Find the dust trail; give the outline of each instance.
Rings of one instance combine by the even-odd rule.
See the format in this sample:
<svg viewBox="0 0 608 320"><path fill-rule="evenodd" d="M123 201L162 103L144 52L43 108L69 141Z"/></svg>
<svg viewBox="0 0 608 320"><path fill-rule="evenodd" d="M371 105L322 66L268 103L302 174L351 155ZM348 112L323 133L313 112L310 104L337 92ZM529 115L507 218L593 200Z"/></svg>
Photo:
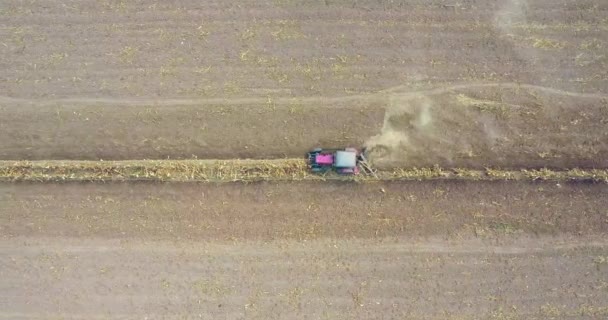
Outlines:
<svg viewBox="0 0 608 320"><path fill-rule="evenodd" d="M422 95L431 95L447 93L459 90L482 88L498 88L535 90L556 95L585 98L608 98L608 94L602 93L584 93L557 89L548 87L510 82L502 82L490 83L485 82L481 83L464 83L419 90L408 90L408 86L397 86L374 93L334 97L314 96L292 97L273 97L272 100L277 106L304 103L324 103L358 101L373 101L384 100L387 94L398 94L404 97L414 97ZM15 98L6 96L0 96L0 103L8 105L13 104L32 104L41 106L62 104L83 105L102 105L128 107L150 106L199 105L219 104L224 105L241 105L264 104L269 102L269 97L253 97L193 99L186 98L180 99L146 99L124 98L97 98L83 97L40 99ZM330 108L344 108L344 106L318 105Z"/></svg>
<svg viewBox="0 0 608 320"><path fill-rule="evenodd" d="M502 34L507 35L513 33L515 26L527 23L526 13L529 7L526 0L507 0L502 2L501 8L496 12L495 17L495 26Z"/></svg>
<svg viewBox="0 0 608 320"><path fill-rule="evenodd" d="M408 93L406 86L385 89L389 101L381 133L365 142L372 162L379 167L426 166L457 166L478 168L500 166L525 168L583 166L591 167L608 165L608 160L603 160L608 154L608 106L605 93L580 93L535 85L510 83L468 83ZM509 41L514 52L532 71L543 67L537 64L540 55L549 55L534 48L522 47L519 42L524 37L516 27L528 23L529 3L525 0L506 0L502 2L494 17L494 26L499 35ZM420 126L421 118L426 119L425 126ZM516 90L505 94L509 90Z"/></svg>
<svg viewBox="0 0 608 320"><path fill-rule="evenodd" d="M444 167L462 167L482 169L486 167L529 168L606 167L608 151L608 101L605 94L594 94L576 93L530 85L500 84L467 84L415 92L401 92L399 87L385 91L387 104L384 121L381 133L368 139L365 144L371 161L380 168L403 167L427 167L437 165Z"/></svg>
<svg viewBox="0 0 608 320"><path fill-rule="evenodd" d="M529 7L527 0L503 0L499 9L495 14L494 19L494 26L501 38L505 39L506 42L510 44L510 49L516 57L520 59L520 62L526 64L526 68L530 68L536 71L542 71L536 62L539 56L538 51L518 45L518 41L519 41L526 36L515 28L520 25L525 25L528 23L527 14Z"/></svg>

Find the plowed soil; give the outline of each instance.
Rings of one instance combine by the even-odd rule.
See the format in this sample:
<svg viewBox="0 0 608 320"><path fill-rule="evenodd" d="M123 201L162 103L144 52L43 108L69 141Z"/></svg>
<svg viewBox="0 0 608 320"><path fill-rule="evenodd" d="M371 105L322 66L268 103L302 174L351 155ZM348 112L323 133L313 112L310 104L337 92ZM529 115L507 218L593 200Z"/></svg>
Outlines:
<svg viewBox="0 0 608 320"><path fill-rule="evenodd" d="M608 226L606 186L602 184L449 183L424 182L391 184L307 183L220 184L7 184L0 185L1 228L0 253L0 319L73 318L102 319L164 318L171 319L215 319L219 318L278 319L501 319L596 319L608 316L608 275L606 232Z"/></svg>
<svg viewBox="0 0 608 320"><path fill-rule="evenodd" d="M36 2L6 1L0 11L0 94L0 158L5 159L91 159L241 158L298 157L312 147L377 146L376 163L384 166L541 167L607 167L608 79L608 20L608 3L594 0L556 2L552 0L483 1L447 4L442 1L278 1L181 1L179 5L141 1L52 1L39 6Z"/></svg>
<svg viewBox="0 0 608 320"><path fill-rule="evenodd" d="M325 182L291 183L134 183L87 183L49 184L29 183L2 184L1 196L3 210L1 229L3 235L123 237L133 236L146 238L208 240L252 239L256 240L311 239L322 237L351 238L372 238L377 237L475 234L482 235L495 229L509 233L524 233L571 234L603 233L608 230L606 184L568 183L544 183L532 184L512 182L415 181L388 183Z"/></svg>
<svg viewBox="0 0 608 320"><path fill-rule="evenodd" d="M455 1L431 0L247 0L243 1L3 0L0 5L0 160L92 160L280 158L300 157L312 147L368 146L376 167L554 168L608 168L608 2L599 0L555 0ZM608 319L608 192L606 184L436 181L360 183L328 181L289 183L0 183L0 319Z"/></svg>
<svg viewBox="0 0 608 320"><path fill-rule="evenodd" d="M218 319L533 319L603 319L608 315L606 274L608 269L603 259L608 252L608 245L603 238L596 242L588 238L575 240L536 238L487 244L474 240L462 240L451 243L407 241L314 241L306 243L238 243L230 245L187 243L148 242L144 244L103 239L24 239L2 240L0 252L3 274L0 286L3 290L1 319Z"/></svg>
<svg viewBox="0 0 608 320"><path fill-rule="evenodd" d="M544 0L477 1L448 4L438 0L400 1L358 0L315 1L295 0L226 2L221 0L202 1L186 0L176 4L148 1L46 1L44 5L34 1L5 0L0 12L2 39L0 65L3 70L2 92L7 96L20 98L85 97L115 98L120 97L189 97L314 96L342 96L349 92L370 93L397 86L476 81L517 82L582 92L606 92L606 35L608 3L595 0L566 1Z"/></svg>

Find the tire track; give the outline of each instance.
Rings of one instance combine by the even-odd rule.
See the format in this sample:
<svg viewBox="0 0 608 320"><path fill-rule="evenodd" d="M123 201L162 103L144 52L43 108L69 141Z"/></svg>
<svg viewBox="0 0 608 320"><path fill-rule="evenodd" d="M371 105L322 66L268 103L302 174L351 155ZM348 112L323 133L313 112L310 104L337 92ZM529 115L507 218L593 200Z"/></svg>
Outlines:
<svg viewBox="0 0 608 320"><path fill-rule="evenodd" d="M96 98L78 97L51 99L29 99L0 96L0 103L7 104L32 104L42 106L64 104L81 105L85 104L106 105L128 107L151 106L171 106L178 105L185 106L219 104L228 105L245 105L266 104L270 101L282 105L289 105L303 103L324 103L358 101L377 101L387 95L398 95L402 98L415 97L422 95L435 95L449 93L453 91L480 88L496 88L538 90L550 94L581 98L607 99L608 94L600 93L585 93L563 90L549 87L511 82L498 82L496 83L466 83L421 90L407 90L407 86L398 86L386 89L375 93L333 97L314 96L308 97L279 97L275 98L261 97L220 98L204 99L145 99L123 98ZM344 108L344 106L324 105L329 108Z"/></svg>
<svg viewBox="0 0 608 320"><path fill-rule="evenodd" d="M240 250L235 250L235 245L231 243L213 242L202 243L189 240L180 241L179 244L163 241L130 242L124 243L115 240L99 238L78 239L74 238L54 238L17 237L0 240L0 254L6 255L21 254L34 255L51 251L59 251L72 254L89 253L123 252L133 250L149 254L178 252L189 253L205 252L210 255L244 255L248 256L269 255L281 249L287 249L293 253L320 252L326 251L331 252L336 249L326 245L327 240L319 239L308 241L304 247L298 241L288 240L273 244L256 241L247 241L238 245ZM363 240L359 239L339 240L345 247L338 250L343 253L353 254L363 252L371 253L429 254L440 253L471 254L490 254L507 255L553 253L573 250L596 249L603 250L608 248L608 240L597 236L587 236L570 238L565 236L556 238L544 236L532 239L526 236L521 236L499 241L491 244L477 238L461 239L456 242L447 242L443 240L433 238L421 240L402 238L395 242L393 238L389 244L378 240Z"/></svg>

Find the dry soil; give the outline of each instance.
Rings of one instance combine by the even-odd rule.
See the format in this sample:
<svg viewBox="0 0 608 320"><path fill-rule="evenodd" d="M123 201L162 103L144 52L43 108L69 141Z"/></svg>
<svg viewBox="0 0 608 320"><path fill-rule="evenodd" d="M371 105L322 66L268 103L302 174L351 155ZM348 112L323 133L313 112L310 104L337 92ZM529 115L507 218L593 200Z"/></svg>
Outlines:
<svg viewBox="0 0 608 320"><path fill-rule="evenodd" d="M261 158L299 157L311 147L370 146L379 167L410 166L537 168L608 167L608 2L599 0L541 0L469 1L417 0L249 0L243 1L3 0L0 5L0 160L102 159ZM605 184L428 181L372 184L338 183L179 184L123 183L0 183L0 318L9 319L477 319L600 319L608 317L608 198Z"/></svg>
<svg viewBox="0 0 608 320"><path fill-rule="evenodd" d="M172 184L131 183L0 184L0 275L0 319L128 319L143 318L194 319L540 319L596 319L608 316L608 245L605 240L608 227L606 184L573 184L496 182L486 183L414 182L357 185L353 183Z"/></svg>
<svg viewBox="0 0 608 320"><path fill-rule="evenodd" d="M1 159L130 159L271 157L300 156L311 147L377 146L376 159L380 165L396 166L551 167L606 167L608 59L608 3L595 0L576 1L530 0L456 2L449 5L443 1L309 1L287 0L265 1L181 1L177 4L149 1L8 1L0 8L0 127Z"/></svg>

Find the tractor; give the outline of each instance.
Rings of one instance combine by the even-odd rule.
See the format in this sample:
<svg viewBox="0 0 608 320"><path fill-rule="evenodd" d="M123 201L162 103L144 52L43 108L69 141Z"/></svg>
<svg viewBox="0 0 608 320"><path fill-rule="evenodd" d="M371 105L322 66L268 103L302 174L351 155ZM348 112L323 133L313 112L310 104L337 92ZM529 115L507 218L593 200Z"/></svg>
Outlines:
<svg viewBox="0 0 608 320"><path fill-rule="evenodd" d="M361 152L354 148L336 149L327 149L317 148L307 153L307 158L310 170L314 173L323 174L333 171L341 175L356 175L360 173L360 167L365 172L376 175L369 166L364 156L364 150Z"/></svg>

